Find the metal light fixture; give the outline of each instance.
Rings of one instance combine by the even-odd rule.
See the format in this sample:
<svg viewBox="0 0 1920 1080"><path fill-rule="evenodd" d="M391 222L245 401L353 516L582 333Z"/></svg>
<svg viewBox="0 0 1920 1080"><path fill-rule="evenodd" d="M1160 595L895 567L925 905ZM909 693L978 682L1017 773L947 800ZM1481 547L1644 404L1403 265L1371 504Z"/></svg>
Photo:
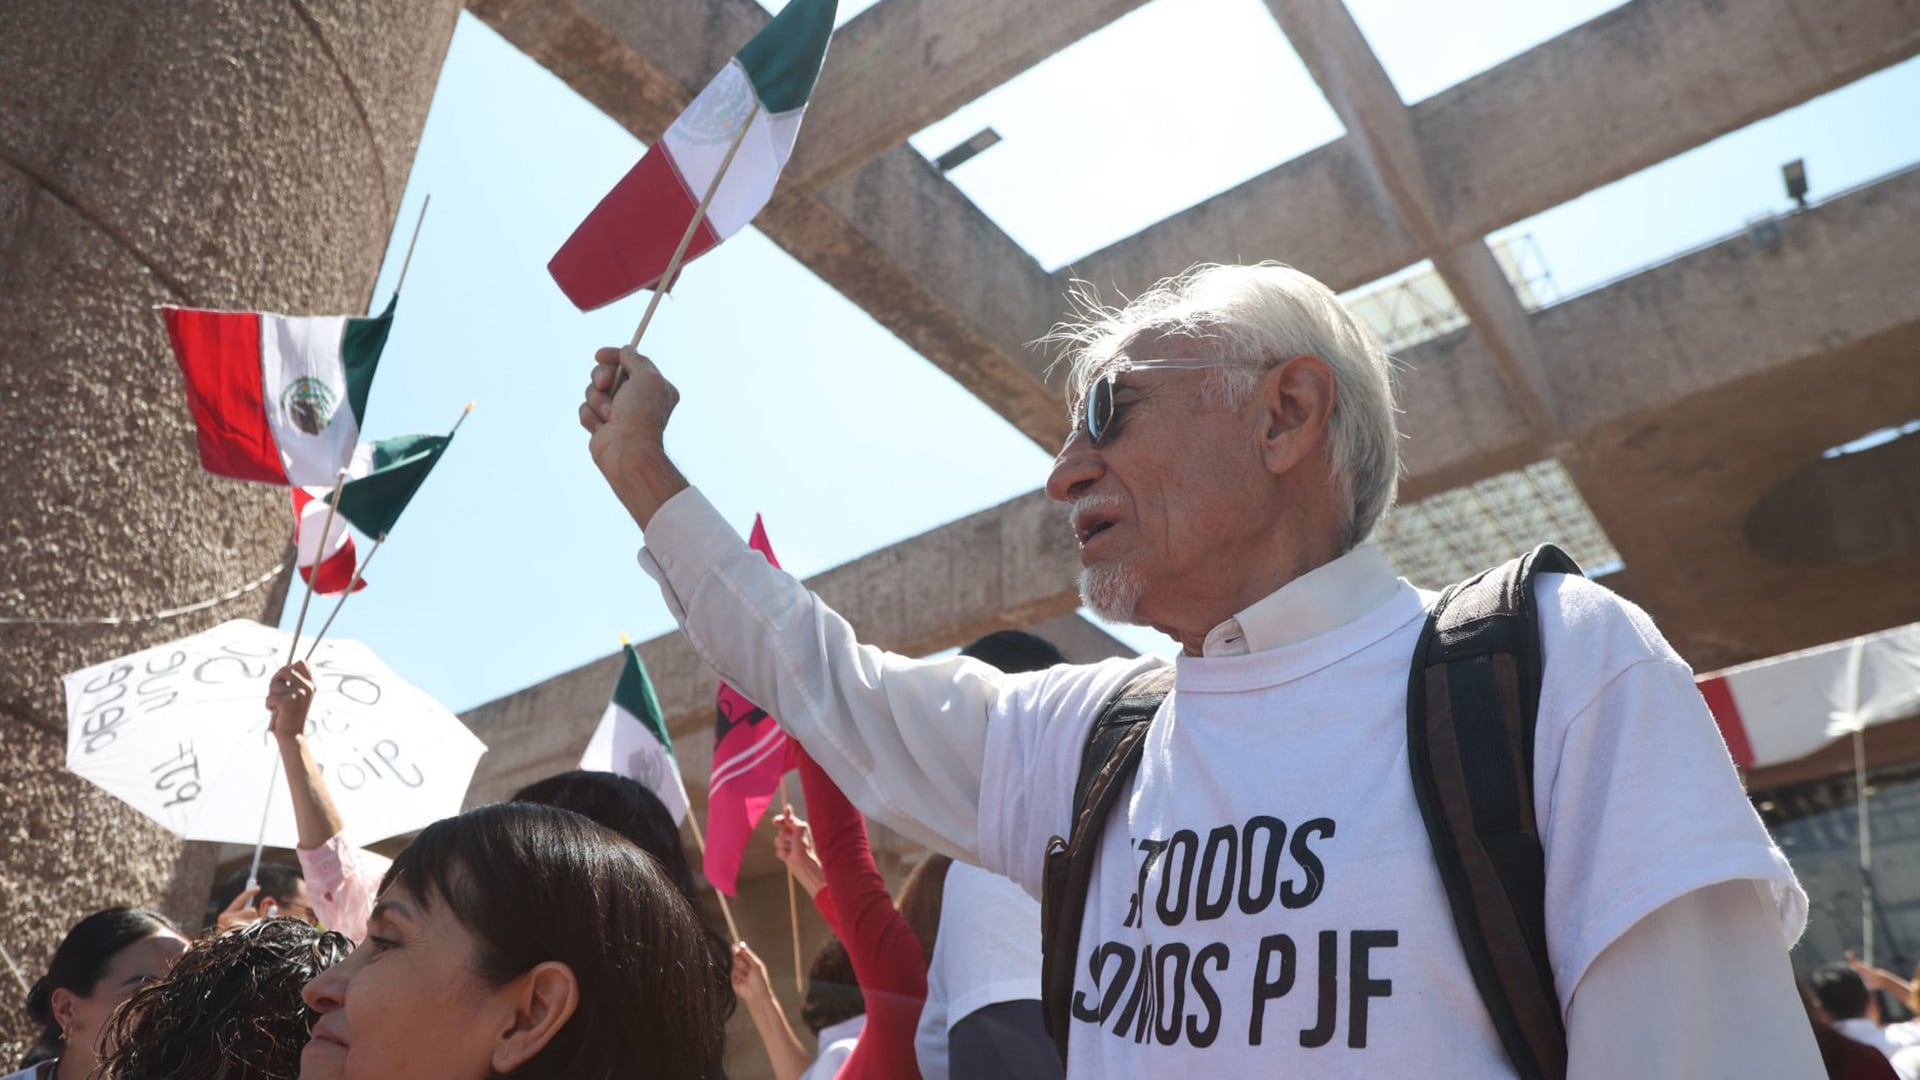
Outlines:
<svg viewBox="0 0 1920 1080"><path fill-rule="evenodd" d="M983 129L963 142L938 157L933 164L943 173L948 172L1001 141L1001 137L992 127Z"/></svg>
<svg viewBox="0 0 1920 1080"><path fill-rule="evenodd" d="M1782 166L1782 173L1788 196L1796 201L1799 208L1803 210L1807 208L1808 183L1804 159L1797 159Z"/></svg>

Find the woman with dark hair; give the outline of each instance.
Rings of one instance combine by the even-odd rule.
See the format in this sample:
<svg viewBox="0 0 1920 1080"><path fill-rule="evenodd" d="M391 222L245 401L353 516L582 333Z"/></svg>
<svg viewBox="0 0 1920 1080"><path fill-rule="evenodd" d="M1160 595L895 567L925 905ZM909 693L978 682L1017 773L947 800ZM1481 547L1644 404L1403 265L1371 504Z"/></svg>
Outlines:
<svg viewBox="0 0 1920 1080"><path fill-rule="evenodd" d="M681 830L664 803L641 782L614 773L574 769L535 781L510 796L510 801L542 804L574 811L631 841L658 860L672 882L690 902L694 901L695 885L682 843Z"/></svg>
<svg viewBox="0 0 1920 1080"><path fill-rule="evenodd" d="M351 947L343 935L321 931L296 917L277 917L201 938L162 981L139 989L116 1013L109 1028L112 1051L103 1058L99 1080L294 1080L315 1016L302 999L302 989L312 978L347 955Z"/></svg>
<svg viewBox="0 0 1920 1080"><path fill-rule="evenodd" d="M377 889L391 863L384 856L348 845L343 836L344 823L306 739L307 718L317 688L311 672L303 662L281 668L273 677L265 704L272 715L271 730L281 754L299 835L297 851L313 909L323 926L340 932L357 942L363 940ZM515 793L510 799L562 807L579 813L621 835L658 859L675 885L691 902L695 888L676 822L661 800L638 781L611 773L572 771L541 779ZM719 941L723 957L727 942Z"/></svg>
<svg viewBox="0 0 1920 1080"><path fill-rule="evenodd" d="M398 857L384 879L362 947L307 985L304 999L321 1014L301 1059L301 1080L475 1080L495 1076L592 1080L643 1073L666 1080L706 1080L720 1076L724 1023L733 1005L728 974L717 962L691 906L653 858L615 834L570 811L527 803L499 803L429 825Z"/></svg>
<svg viewBox="0 0 1920 1080"><path fill-rule="evenodd" d="M54 953L47 972L31 987L25 1004L29 1015L41 1032L23 1064L23 1072L5 1080L28 1075L43 1080L86 1080L97 1068L107 1023L116 1008L143 985L163 978L187 947L187 941L167 917L147 909L112 907L91 914L73 926Z"/></svg>

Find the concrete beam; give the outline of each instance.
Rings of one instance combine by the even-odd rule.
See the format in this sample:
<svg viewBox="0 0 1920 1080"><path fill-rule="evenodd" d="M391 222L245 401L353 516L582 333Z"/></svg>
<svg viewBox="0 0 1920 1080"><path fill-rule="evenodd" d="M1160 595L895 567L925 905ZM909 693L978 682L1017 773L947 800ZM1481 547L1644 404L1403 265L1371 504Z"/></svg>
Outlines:
<svg viewBox="0 0 1920 1080"><path fill-rule="evenodd" d="M1268 7L1358 146L1374 181L1401 222L1425 251L1477 332L1533 430L1546 437L1558 426L1540 355L1521 302L1481 237L1455 244L1446 243L1428 168L1409 112L1345 4L1313 0L1268 0Z"/></svg>
<svg viewBox="0 0 1920 1080"><path fill-rule="evenodd" d="M1762 553L1783 546L1753 539L1753 511L1785 482L1820 462L1823 450L1920 415L1920 380L1914 377L1913 357L1920 354L1920 298L1909 285L1920 278L1920 170L1911 170L1788 219L1779 246L1762 250L1740 236L1536 316L1536 329L1556 360L1563 395L1580 434L1560 456L1635 578L1644 603L1687 658L1702 670L1782 653L1920 619L1920 553L1908 539L1851 559L1793 560ZM1909 466L1890 470L1867 489L1897 506L1920 499L1920 476ZM1907 460L1897 445L1859 455ZM1826 524L1851 518L1829 508Z"/></svg>
<svg viewBox="0 0 1920 1080"><path fill-rule="evenodd" d="M865 11L837 31L831 53L808 111L804 133L783 176L783 190L814 192L902 144L916 132L1142 4L1145 0L1054 0L1040 5L1012 0L888 0Z"/></svg>
<svg viewBox="0 0 1920 1080"><path fill-rule="evenodd" d="M1920 214L1920 170L1911 170L1786 220L1782 245L1774 251L1757 250L1745 237L1734 238L1529 316L1532 332L1551 361L1551 393L1565 408L1563 445L1735 383L1799 365L1907 325L1920 314L1910 290L1895 285L1920 275L1920 230L1906 214ZM1529 429L1478 333L1469 328L1409 349L1400 358L1406 367L1399 381L1406 433L1404 498L1411 500L1535 460L1556 450ZM1832 417L1840 428L1859 419L1842 411Z"/></svg>
<svg viewBox="0 0 1920 1080"><path fill-rule="evenodd" d="M1452 241L1475 239L1920 53L1920 6L1883 0L1747 0L1635 0L1413 106L1414 120Z"/></svg>
<svg viewBox="0 0 1920 1080"><path fill-rule="evenodd" d="M1448 248L1470 241L1920 53L1920 8L1876 0L1830 0L1814 6L1789 0L1635 0L1411 107L1412 118ZM1130 293L1195 261L1277 259L1295 265L1343 292L1420 260L1427 252L1396 219L1381 193L1367 185L1360 152L1349 137L1321 148L1078 262L1078 276Z"/></svg>
<svg viewBox="0 0 1920 1080"><path fill-rule="evenodd" d="M1034 624L1026 629L1054 644L1071 663L1080 664L1094 663L1108 658L1131 657L1139 654L1131 647L1114 637L1101 627L1075 612Z"/></svg>
<svg viewBox="0 0 1920 1080"><path fill-rule="evenodd" d="M1029 344L1047 331L1061 313L1061 289L1030 256L912 149L900 146L812 198L787 200L768 209L757 223L766 235L1046 450L1056 452L1070 433L1064 399L1045 382L1046 358Z"/></svg>

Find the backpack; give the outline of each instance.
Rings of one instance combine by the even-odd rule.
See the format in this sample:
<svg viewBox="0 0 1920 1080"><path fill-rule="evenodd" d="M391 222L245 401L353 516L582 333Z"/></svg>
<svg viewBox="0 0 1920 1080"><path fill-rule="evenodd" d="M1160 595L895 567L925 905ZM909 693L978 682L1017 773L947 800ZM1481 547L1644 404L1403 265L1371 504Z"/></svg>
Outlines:
<svg viewBox="0 0 1920 1080"><path fill-rule="evenodd" d="M1407 700L1408 752L1412 784L1470 971L1508 1057L1523 1080L1564 1080L1567 1068L1566 1036L1547 948L1544 905L1544 856L1533 808L1534 732L1543 670L1533 582L1537 573L1581 574L1578 565L1557 547L1546 546L1446 589L1430 611L1413 655ZM1138 676L1105 705L1089 732L1080 767L1069 837L1049 840L1042 888L1043 1002L1049 1033L1066 1061L1079 939L1099 839L1113 803L1126 791L1138 767L1151 721L1174 684L1171 667Z"/></svg>

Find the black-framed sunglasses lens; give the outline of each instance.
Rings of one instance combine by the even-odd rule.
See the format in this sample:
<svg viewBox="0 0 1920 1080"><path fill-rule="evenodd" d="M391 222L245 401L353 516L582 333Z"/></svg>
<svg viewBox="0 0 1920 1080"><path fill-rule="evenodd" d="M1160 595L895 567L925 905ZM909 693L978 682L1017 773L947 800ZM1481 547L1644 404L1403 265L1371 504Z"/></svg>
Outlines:
<svg viewBox="0 0 1920 1080"><path fill-rule="evenodd" d="M1094 379L1088 387L1082 407L1082 423L1091 444L1099 445L1106 436L1113 417L1114 405L1114 375L1108 373Z"/></svg>

